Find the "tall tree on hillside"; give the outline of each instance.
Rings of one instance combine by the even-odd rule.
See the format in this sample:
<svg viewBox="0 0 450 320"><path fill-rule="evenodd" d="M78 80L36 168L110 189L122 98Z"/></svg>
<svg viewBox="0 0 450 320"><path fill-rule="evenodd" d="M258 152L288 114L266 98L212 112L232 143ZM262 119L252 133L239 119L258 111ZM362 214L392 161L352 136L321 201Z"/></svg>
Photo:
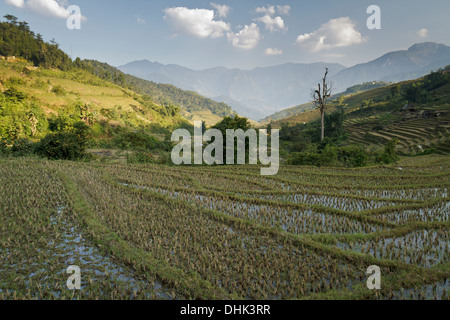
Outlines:
<svg viewBox="0 0 450 320"><path fill-rule="evenodd" d="M9 15L5 15L4 18L10 23L14 25L17 25L18 18L12 15L8 14Z"/></svg>
<svg viewBox="0 0 450 320"><path fill-rule="evenodd" d="M326 68L325 74L322 80L322 84L318 83L318 89L313 91L313 98L317 108L320 110L321 116L321 140L323 141L325 137L325 122L324 124L325 116L325 112L327 108L327 103L328 99L331 95L332 88L332 84L329 82L327 82L328 68Z"/></svg>

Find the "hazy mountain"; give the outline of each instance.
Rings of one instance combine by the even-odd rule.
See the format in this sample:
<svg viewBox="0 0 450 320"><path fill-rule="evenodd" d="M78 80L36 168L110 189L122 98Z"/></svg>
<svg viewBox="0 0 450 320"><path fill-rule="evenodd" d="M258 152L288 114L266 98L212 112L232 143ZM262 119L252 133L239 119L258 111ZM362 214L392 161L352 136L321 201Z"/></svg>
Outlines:
<svg viewBox="0 0 450 320"><path fill-rule="evenodd" d="M407 50L399 51L388 53L375 60L348 68L331 77L337 90L342 91L351 86L361 83L372 81L383 81L396 82L418 78L432 71L450 64L450 47L442 44L428 42L414 45Z"/></svg>
<svg viewBox="0 0 450 320"><path fill-rule="evenodd" d="M421 43L414 45L407 50L392 52L370 62L347 68L339 64L324 63L302 64L289 63L272 67L258 68L251 70L229 69L222 67L197 71L177 65L165 65L145 60L132 62L118 68L123 72L152 81L162 83L168 83L185 90L191 90L214 100L227 103L240 114L255 120L260 120L278 111L310 101L311 97L311 89L316 86L323 75L325 67L330 68L329 77L333 81L335 93L341 92L354 85L372 81L387 81L394 82L418 78L438 68L450 64L450 47L442 44L432 43Z"/></svg>
<svg viewBox="0 0 450 320"><path fill-rule="evenodd" d="M274 112L310 99L310 90L323 74L325 67L329 67L332 76L346 67L336 64L315 63L311 64L296 64L290 63L273 67L259 68L251 70L229 69L222 67L197 71L177 65L163 65L145 60L132 62L118 68L123 72L155 82L171 84L182 89L195 91L202 95L227 104L233 107L240 114L258 120Z"/></svg>

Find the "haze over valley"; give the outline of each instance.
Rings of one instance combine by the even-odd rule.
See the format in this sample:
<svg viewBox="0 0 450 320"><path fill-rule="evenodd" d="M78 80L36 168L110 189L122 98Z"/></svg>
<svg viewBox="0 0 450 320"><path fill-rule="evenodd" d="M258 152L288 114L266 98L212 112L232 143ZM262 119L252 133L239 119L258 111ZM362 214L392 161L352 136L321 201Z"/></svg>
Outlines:
<svg viewBox="0 0 450 320"><path fill-rule="evenodd" d="M314 63L310 64L288 63L271 67L260 67L252 70L228 69L223 67L201 70L194 70L174 64L166 65L146 60L135 61L119 67L121 71L141 78L159 83L168 83L185 90L192 90L204 96L229 105L239 114L258 121L278 111L311 101L311 89L315 87L323 74L324 69L328 66L330 79L333 83L333 93L339 93L354 85L372 81L380 81L395 82L414 79L418 78L432 71L450 64L450 47L446 45L428 42L415 44L406 50L388 53L375 60L347 68L341 64L333 63Z"/></svg>

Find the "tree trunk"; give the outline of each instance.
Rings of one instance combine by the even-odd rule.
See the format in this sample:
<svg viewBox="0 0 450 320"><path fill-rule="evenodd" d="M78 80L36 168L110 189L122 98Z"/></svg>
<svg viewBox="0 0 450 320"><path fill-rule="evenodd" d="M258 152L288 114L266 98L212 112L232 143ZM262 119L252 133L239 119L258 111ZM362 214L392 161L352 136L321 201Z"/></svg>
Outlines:
<svg viewBox="0 0 450 320"><path fill-rule="evenodd" d="M325 137L324 122L324 110L321 110L321 141L323 141Z"/></svg>

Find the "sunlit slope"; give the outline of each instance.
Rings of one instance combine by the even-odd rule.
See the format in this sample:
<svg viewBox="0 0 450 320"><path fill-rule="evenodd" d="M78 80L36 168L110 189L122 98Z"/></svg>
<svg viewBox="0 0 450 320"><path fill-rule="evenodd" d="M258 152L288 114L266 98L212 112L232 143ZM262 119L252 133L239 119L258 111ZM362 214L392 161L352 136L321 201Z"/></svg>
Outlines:
<svg viewBox="0 0 450 320"><path fill-rule="evenodd" d="M397 151L407 154L417 154L431 149L440 154L450 154L450 83L441 84L435 88L424 90L424 93L428 96L427 101L415 102L409 102L401 96L409 89L415 86L421 86L427 79L421 78L416 80L403 82L352 95L344 96L340 101L336 100L331 102L327 112L334 112L339 104L344 107L347 118L344 124L348 137L348 143L354 143L364 145L368 147L382 147L388 140L398 139ZM272 127L279 128L284 123L291 125L306 123L320 119L320 112L315 109L272 122ZM401 93L393 94L397 91Z"/></svg>
<svg viewBox="0 0 450 320"><path fill-rule="evenodd" d="M29 63L23 60L8 61L0 60L0 87L3 92L12 87L26 94L25 100L31 104L39 106L47 116L58 113L66 107L71 107L75 105L89 105L89 110L97 120L105 120L112 123L124 125L144 125L154 123L169 125L181 120L180 115L164 114L162 106L150 101L143 102L143 96L97 77L85 71L78 69L67 71L32 67Z"/></svg>

